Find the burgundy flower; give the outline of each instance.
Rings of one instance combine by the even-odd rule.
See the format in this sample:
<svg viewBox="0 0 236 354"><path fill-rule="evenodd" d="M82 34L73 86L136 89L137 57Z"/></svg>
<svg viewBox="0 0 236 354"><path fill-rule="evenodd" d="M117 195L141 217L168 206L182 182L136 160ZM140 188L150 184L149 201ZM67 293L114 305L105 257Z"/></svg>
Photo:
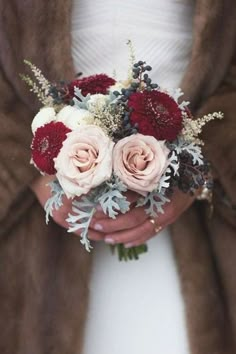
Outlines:
<svg viewBox="0 0 236 354"><path fill-rule="evenodd" d="M62 122L51 122L43 126L38 128L35 133L31 146L32 154L32 159L37 168L41 171L47 174L51 175L57 173L54 167L54 163L53 159L58 155L62 146L63 142L66 138L67 133L71 132L71 130L65 126Z"/></svg>
<svg viewBox="0 0 236 354"><path fill-rule="evenodd" d="M80 88L83 95L85 96L88 94L106 94L108 89L113 85L114 85L116 81L114 79L109 77L105 74L97 74L99 75L95 75L72 81L69 86L70 98L74 98L74 89L75 87Z"/></svg>
<svg viewBox="0 0 236 354"><path fill-rule="evenodd" d="M128 102L128 106L132 108L130 119L132 124L138 123L138 130L141 134L153 136L159 140L166 140L170 141L174 140L182 129L182 117L181 110L175 100L167 94L159 91L146 91L142 92L138 92L131 95Z"/></svg>

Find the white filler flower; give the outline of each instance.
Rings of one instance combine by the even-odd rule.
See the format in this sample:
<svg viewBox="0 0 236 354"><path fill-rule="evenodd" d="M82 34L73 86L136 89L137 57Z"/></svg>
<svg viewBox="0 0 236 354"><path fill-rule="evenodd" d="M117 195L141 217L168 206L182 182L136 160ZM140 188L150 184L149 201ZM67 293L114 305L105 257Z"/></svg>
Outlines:
<svg viewBox="0 0 236 354"><path fill-rule="evenodd" d="M56 113L53 107L45 107L41 109L39 109L41 110L37 113L32 122L31 127L33 134L35 134L36 130L40 127L45 125L46 124L56 120Z"/></svg>
<svg viewBox="0 0 236 354"><path fill-rule="evenodd" d="M69 128L73 130L77 129L80 125L88 125L93 124L94 120L92 113L87 110L76 107L71 106L67 106L63 108L62 108L58 114L56 120L63 123Z"/></svg>

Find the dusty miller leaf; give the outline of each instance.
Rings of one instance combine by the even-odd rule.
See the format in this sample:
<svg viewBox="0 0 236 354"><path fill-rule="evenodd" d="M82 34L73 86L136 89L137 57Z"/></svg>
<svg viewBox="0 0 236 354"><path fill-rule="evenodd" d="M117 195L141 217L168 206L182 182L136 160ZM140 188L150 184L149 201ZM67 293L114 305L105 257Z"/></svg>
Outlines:
<svg viewBox="0 0 236 354"><path fill-rule="evenodd" d="M200 147L191 142L192 143L187 142L182 139L178 139L176 142L175 151L179 154L184 151L188 153L192 156L192 160L194 165L203 165L203 157L202 152Z"/></svg>
<svg viewBox="0 0 236 354"><path fill-rule="evenodd" d="M73 98L74 106L80 108L84 109L88 109L87 107L87 103L89 100L91 96L90 94L87 94L87 96L83 96L83 95L80 89L76 87L74 89L74 93L75 97Z"/></svg>
<svg viewBox="0 0 236 354"><path fill-rule="evenodd" d="M164 175L162 175L159 181L158 186L158 191L160 192L163 188L166 189L169 187L170 183L170 177L171 177L169 173L169 176L166 172ZM171 172L170 169L169 172Z"/></svg>
<svg viewBox="0 0 236 354"><path fill-rule="evenodd" d="M113 219L115 219L119 212L124 213L125 213L129 210L129 206L130 204L127 200L127 198L121 193L126 191L127 189L125 185L117 178L113 178L111 182L107 182L105 188L103 192L98 199L99 202L103 210L103 212Z"/></svg>
<svg viewBox="0 0 236 354"><path fill-rule="evenodd" d="M172 153L170 157L169 158L169 166L167 170L167 172L171 172L170 167L174 170L173 171L174 175L178 175L179 165L179 160L177 155L174 150L173 152L172 150Z"/></svg>
<svg viewBox="0 0 236 354"><path fill-rule="evenodd" d="M80 229L81 242L85 247L86 251L90 251L91 247L90 242L88 238L88 232L89 226L93 216L96 211L96 206L100 203L101 206L104 212L109 215L109 217L115 218L118 212L124 213L129 210L129 203L126 199L126 197L121 193L127 190L123 183L114 177L112 180L101 185L91 191L88 195L84 196L79 200L74 200L72 204L72 208L73 214L69 214L67 220L69 224L68 232L74 232Z"/></svg>
<svg viewBox="0 0 236 354"><path fill-rule="evenodd" d="M168 202L170 202L170 200L165 196L165 192L166 190L164 188L159 191L160 192L155 191L148 193L148 195L146 197L142 198L138 201L136 206L138 207L141 206L146 206L145 210L148 215L152 217L154 217L158 216L159 213L163 214L164 212L163 206Z"/></svg>
<svg viewBox="0 0 236 354"><path fill-rule="evenodd" d="M65 194L63 190L58 181L59 180L55 180L47 184L50 186L52 195L46 202L44 206L44 209L46 213L46 221L47 225L49 221L49 216L53 217L52 216L52 213L54 209L57 210L63 205L62 199Z"/></svg>
<svg viewBox="0 0 236 354"><path fill-rule="evenodd" d="M174 175L178 175L179 165L179 160L177 155L175 151L173 150L169 158L168 163L169 163L167 168L165 172L161 177L158 183L158 189L157 187L158 192L161 192L162 189L166 189L169 187L170 183L171 176L172 170Z"/></svg>
<svg viewBox="0 0 236 354"><path fill-rule="evenodd" d="M173 98L179 106L180 109L183 110L191 103L188 101L181 101L183 102L179 103L179 98L183 96L184 94L180 88L176 88L178 89L168 89L167 91L170 96L173 97Z"/></svg>
<svg viewBox="0 0 236 354"><path fill-rule="evenodd" d="M65 221L67 221L69 225L68 232L72 233L78 230L81 230L80 237L81 235L81 241L80 239L81 244L85 246L85 249L89 252L92 247L88 238L88 231L90 223L95 212L96 203L93 199L93 197L85 196L78 200L73 200L72 205L72 210L74 214L69 214L67 220Z"/></svg>

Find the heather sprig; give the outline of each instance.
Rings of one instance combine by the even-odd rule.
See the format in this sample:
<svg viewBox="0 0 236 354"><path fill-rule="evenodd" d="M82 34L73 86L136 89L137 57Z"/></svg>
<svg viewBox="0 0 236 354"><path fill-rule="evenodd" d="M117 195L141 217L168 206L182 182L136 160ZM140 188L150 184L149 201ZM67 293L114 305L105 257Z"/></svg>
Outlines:
<svg viewBox="0 0 236 354"><path fill-rule="evenodd" d="M222 112L215 112L203 116L203 117L195 119L189 118L188 114L186 113L184 114L183 121L183 126L182 135L184 139L195 143L196 144L200 145L204 145L203 139L202 141L199 137L199 136L202 132L204 126L209 122L216 119L223 119L224 116Z"/></svg>
<svg viewBox="0 0 236 354"><path fill-rule="evenodd" d="M39 100L45 106L53 106L53 99L49 95L51 84L45 77L42 73L40 69L38 68L28 60L24 60L24 63L29 67L33 74L36 81L35 81L28 75L26 75L20 74L21 79L30 87L30 91L34 93L35 93Z"/></svg>

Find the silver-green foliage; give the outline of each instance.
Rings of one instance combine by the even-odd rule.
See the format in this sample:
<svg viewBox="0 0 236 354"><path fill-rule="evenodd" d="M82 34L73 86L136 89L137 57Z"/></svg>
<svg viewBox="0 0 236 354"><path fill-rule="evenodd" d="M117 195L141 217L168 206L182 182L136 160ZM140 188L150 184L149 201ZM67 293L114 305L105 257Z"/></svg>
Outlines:
<svg viewBox="0 0 236 354"><path fill-rule="evenodd" d="M49 220L49 216L53 217L52 216L53 209L54 210L58 210L63 204L63 203L62 199L65 194L57 179L55 179L55 180L49 183L48 184L51 189L51 195L52 195L47 201L44 206L44 209L46 213L46 222L48 225Z"/></svg>
<svg viewBox="0 0 236 354"><path fill-rule="evenodd" d="M127 189L125 185L117 178L113 178L111 182L106 182L103 192L98 199L104 213L108 215L110 217L114 219L115 219L119 212L123 213L123 214L127 212L129 209L130 204L127 200L126 196L123 193L127 191Z"/></svg>

